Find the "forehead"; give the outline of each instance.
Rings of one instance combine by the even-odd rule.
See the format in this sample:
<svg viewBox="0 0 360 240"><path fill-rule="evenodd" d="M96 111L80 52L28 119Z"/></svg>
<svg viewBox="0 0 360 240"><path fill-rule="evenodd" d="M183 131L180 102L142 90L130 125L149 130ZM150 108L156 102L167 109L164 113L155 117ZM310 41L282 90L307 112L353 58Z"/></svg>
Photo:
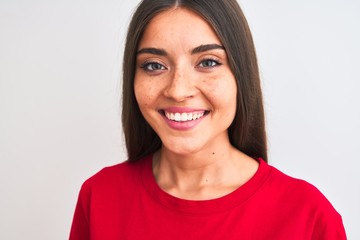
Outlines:
<svg viewBox="0 0 360 240"><path fill-rule="evenodd" d="M184 8L174 8L160 13L153 18L147 26L139 43L139 48L148 46L149 45L157 47L164 47L168 45L177 45L187 47L197 46L202 44L215 43L221 45L221 41L209 23L196 13Z"/></svg>

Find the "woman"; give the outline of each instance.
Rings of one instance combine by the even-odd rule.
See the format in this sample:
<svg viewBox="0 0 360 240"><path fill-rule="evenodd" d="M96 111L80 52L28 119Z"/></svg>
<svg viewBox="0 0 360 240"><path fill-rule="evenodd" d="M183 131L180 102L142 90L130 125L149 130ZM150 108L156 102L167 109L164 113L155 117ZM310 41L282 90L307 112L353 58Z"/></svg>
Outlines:
<svg viewBox="0 0 360 240"><path fill-rule="evenodd" d="M123 93L123 126L129 158L126 162L104 169L86 181L81 189L69 239L290 239L346 239L341 217L323 195L314 187L306 182L289 177L267 164L266 142L262 98L256 56L249 28L238 4L233 0L142 0L129 27L124 56Z"/></svg>

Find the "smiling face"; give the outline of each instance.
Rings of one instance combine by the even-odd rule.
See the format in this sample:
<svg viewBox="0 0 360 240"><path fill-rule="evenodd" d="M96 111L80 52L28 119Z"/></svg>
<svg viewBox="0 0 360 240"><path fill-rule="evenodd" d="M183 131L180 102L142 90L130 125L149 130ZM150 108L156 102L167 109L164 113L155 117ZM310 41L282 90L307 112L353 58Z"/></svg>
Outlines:
<svg viewBox="0 0 360 240"><path fill-rule="evenodd" d="M202 18L196 14L183 8L176 8L161 13L154 17L147 27L139 43L137 56L134 89L137 102L144 117L160 138L165 149L177 154L189 154L201 152L213 152L225 146L230 145L227 130L234 118L236 109L236 83L235 78L229 67L227 56L221 42L209 24Z"/></svg>

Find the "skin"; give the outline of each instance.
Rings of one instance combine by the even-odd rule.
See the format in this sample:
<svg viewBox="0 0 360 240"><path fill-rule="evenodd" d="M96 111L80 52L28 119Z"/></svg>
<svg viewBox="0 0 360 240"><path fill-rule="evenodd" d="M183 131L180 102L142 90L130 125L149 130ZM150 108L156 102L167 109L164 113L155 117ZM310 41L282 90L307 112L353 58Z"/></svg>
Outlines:
<svg viewBox="0 0 360 240"><path fill-rule="evenodd" d="M235 116L236 104L236 80L229 66L226 52L223 48L220 40L209 24L196 14L184 8L175 8L161 13L154 17L147 27L139 43L134 88L137 101L143 116L162 140L162 148L154 156L153 170L156 181L163 190L176 197L193 200L201 200L217 198L226 195L245 183L254 175L259 163L233 147L230 143L227 131ZM194 109L205 113L197 125L185 130L175 129L168 124L164 115L164 110L174 108L181 108Z"/></svg>

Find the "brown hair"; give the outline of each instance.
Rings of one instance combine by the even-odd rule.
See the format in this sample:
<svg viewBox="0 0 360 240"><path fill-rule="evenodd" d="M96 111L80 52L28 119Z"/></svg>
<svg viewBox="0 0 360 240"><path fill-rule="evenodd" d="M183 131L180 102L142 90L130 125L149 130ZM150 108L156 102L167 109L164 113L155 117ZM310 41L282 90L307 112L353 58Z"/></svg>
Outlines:
<svg viewBox="0 0 360 240"><path fill-rule="evenodd" d="M161 140L142 116L135 98L134 89L134 80L136 64L136 55L138 44L147 25L155 15L170 8L181 7L191 10L203 17L214 29L221 41L226 51L231 69L236 79L237 87L237 107L235 117L228 131L231 144L244 153L253 157L260 157L267 161L267 147L263 104L257 59L251 34L246 20L236 0L142 0L134 14L130 23L127 36L123 61L123 84L122 121L129 161L135 161L158 150L161 146Z"/></svg>

